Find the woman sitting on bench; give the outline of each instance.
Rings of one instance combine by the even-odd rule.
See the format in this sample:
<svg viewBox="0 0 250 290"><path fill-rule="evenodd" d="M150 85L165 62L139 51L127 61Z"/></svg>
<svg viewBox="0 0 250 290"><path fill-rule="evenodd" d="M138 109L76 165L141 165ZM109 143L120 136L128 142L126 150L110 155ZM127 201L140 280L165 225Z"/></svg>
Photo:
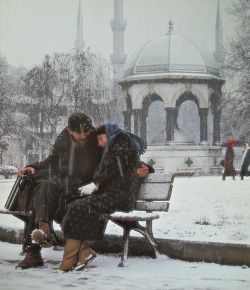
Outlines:
<svg viewBox="0 0 250 290"><path fill-rule="evenodd" d="M85 195L82 199L73 201L69 204L67 213L63 221L62 226L66 240L63 258L63 261L60 266L60 270L66 272L74 269L78 271L84 269L86 265L96 257L96 253L91 249L89 241L94 241L103 239L107 223L107 219L104 218L104 214L110 214L116 211L128 212L133 210L140 184L140 178L136 170L142 165L138 154L143 154L146 150L146 143L140 138L131 133L123 130L116 125L108 123L96 129L96 133L99 146L104 148L103 156L100 164L94 176L94 183L88 185L81 188L81 194ZM153 168L147 165L150 169L153 173Z"/></svg>

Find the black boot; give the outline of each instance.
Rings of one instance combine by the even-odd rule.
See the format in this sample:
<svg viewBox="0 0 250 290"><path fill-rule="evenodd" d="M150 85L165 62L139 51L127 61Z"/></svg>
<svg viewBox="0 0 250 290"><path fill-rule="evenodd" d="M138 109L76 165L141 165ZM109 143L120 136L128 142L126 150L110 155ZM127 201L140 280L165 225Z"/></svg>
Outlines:
<svg viewBox="0 0 250 290"><path fill-rule="evenodd" d="M37 244L33 244L35 245L28 246L25 258L16 266L16 269L25 269L32 268L40 266L44 266L43 261L41 254L41 247Z"/></svg>
<svg viewBox="0 0 250 290"><path fill-rule="evenodd" d="M223 175L222 178L223 181L225 181L225 175Z"/></svg>

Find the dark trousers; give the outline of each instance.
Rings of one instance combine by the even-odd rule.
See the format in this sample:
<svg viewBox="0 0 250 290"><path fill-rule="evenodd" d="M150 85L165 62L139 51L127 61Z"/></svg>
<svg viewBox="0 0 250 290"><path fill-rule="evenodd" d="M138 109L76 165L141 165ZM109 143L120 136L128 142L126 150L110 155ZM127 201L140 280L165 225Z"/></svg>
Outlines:
<svg viewBox="0 0 250 290"><path fill-rule="evenodd" d="M25 247L32 244L31 233L37 226L40 221L44 221L52 225L54 219L56 219L56 214L58 213L59 205L59 195L57 187L52 181L48 180L41 180L38 184L34 189L32 204L31 209L33 214L29 218L25 226L24 233L24 245Z"/></svg>

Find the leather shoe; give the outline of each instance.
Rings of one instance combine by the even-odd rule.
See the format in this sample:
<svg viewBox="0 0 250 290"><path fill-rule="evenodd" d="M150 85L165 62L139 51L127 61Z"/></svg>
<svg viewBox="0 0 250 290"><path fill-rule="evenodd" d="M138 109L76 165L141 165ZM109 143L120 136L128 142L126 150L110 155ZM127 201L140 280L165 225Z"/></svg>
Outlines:
<svg viewBox="0 0 250 290"><path fill-rule="evenodd" d="M32 268L45 265L44 264L43 261L41 254L41 248L39 245L36 244L29 246L27 249L25 258L16 266L16 269L25 269Z"/></svg>

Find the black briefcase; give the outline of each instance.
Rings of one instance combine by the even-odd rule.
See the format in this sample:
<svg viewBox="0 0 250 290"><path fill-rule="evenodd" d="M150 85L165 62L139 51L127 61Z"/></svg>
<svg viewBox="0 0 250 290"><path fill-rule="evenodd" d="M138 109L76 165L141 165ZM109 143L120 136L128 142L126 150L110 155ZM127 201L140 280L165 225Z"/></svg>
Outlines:
<svg viewBox="0 0 250 290"><path fill-rule="evenodd" d="M29 173L17 177L17 178L12 188L7 200L5 204L5 208L10 211L14 211L27 212L30 210L30 203L32 198L33 192L33 190L35 186L35 179L33 174Z"/></svg>

